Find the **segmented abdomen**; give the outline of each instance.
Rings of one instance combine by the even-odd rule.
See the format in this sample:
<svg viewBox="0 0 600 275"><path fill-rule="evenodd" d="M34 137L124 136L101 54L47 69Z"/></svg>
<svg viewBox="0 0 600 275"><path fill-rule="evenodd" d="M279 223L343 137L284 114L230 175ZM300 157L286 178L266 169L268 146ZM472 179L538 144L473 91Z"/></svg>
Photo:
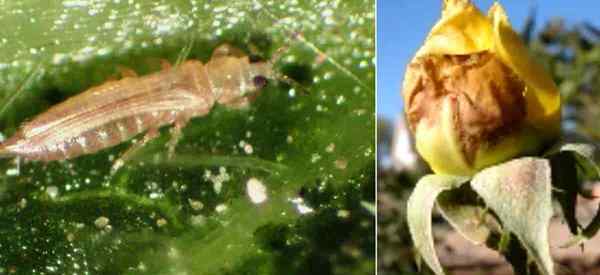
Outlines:
<svg viewBox="0 0 600 275"><path fill-rule="evenodd" d="M81 155L94 153L100 150L117 145L145 131L151 127L159 127L173 122L177 116L177 112L154 112L154 114L140 114L107 123L97 128L83 132L77 135L66 137L59 139L52 138L22 139L9 148L20 156L24 157L27 159L48 161L74 158Z"/></svg>
<svg viewBox="0 0 600 275"><path fill-rule="evenodd" d="M170 124L182 117L190 118L208 113L215 101L206 82L205 70L200 62L188 61L177 68L138 78L129 78L95 87L56 106L27 123L12 137L0 147L0 153L21 156L27 159L48 161L73 158L85 154L89 154L121 143L149 129L157 129L164 125Z"/></svg>

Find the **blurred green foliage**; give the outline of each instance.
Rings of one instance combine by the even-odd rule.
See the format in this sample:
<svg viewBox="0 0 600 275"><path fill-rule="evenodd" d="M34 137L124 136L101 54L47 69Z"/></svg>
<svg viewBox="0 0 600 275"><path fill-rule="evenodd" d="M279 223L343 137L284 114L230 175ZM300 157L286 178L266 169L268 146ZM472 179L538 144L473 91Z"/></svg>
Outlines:
<svg viewBox="0 0 600 275"><path fill-rule="evenodd" d="M600 98L600 29L588 23L583 23L569 27L561 18L555 18L546 24L542 30L529 43L531 50L539 62L543 63L552 74L561 91L564 106L563 115L563 129L568 136L575 139L584 139L597 145L600 140L600 131L597 126L597 122L600 117L600 107L598 103Z"/></svg>
<svg viewBox="0 0 600 275"><path fill-rule="evenodd" d="M0 274L375 274L375 216L362 205L374 202L375 119L374 114L374 1L235 1L183 0L142 1L134 0L92 1L85 0L39 1L0 1L0 24L12 27L0 32L0 128L6 138L23 122L53 105L116 76L118 66L130 67L142 75L156 71L161 57L175 62L186 45L193 46L185 58L207 61L213 49L221 43L231 43L259 59L268 59L277 49L284 48L284 54L275 64L276 70L298 82L292 86L276 79L270 83L248 110L230 110L218 105L208 116L193 119L186 128L174 159L165 158L168 130L163 128L161 137L149 144L128 164L113 177L108 174L112 162L130 143L72 160L48 163L30 162L19 165L9 160L1 162L0 205ZM255 204L248 198L246 182L255 177L266 187L267 202Z"/></svg>

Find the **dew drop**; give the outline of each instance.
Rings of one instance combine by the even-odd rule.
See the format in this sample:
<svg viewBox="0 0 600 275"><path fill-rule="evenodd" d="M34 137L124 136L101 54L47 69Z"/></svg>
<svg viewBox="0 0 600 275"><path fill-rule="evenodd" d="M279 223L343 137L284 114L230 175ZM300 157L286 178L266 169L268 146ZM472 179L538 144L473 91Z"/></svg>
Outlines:
<svg viewBox="0 0 600 275"><path fill-rule="evenodd" d="M201 226L205 224L206 222L206 217L202 215L192 215L190 219L190 223L194 226Z"/></svg>
<svg viewBox="0 0 600 275"><path fill-rule="evenodd" d="M253 152L253 146L249 144L245 144L243 148L245 153L248 154L252 154Z"/></svg>
<svg viewBox="0 0 600 275"><path fill-rule="evenodd" d="M216 212L221 213L227 210L227 206L224 204L220 204L216 206L215 209Z"/></svg>
<svg viewBox="0 0 600 275"><path fill-rule="evenodd" d="M8 169L7 169L5 173L6 173L7 176L17 176L21 173L20 172L18 168L10 168Z"/></svg>
<svg viewBox="0 0 600 275"><path fill-rule="evenodd" d="M55 199L59 195L59 191L58 187L54 186L49 186L47 187L46 188L46 192L51 199Z"/></svg>
<svg viewBox="0 0 600 275"><path fill-rule="evenodd" d="M161 218L156 221L156 225L159 227L163 227L164 226L168 223L166 219L162 218Z"/></svg>
<svg viewBox="0 0 600 275"><path fill-rule="evenodd" d="M196 211L201 210L204 206L204 205L201 201L190 199L188 199L188 203L189 203L191 208Z"/></svg>
<svg viewBox="0 0 600 275"><path fill-rule="evenodd" d="M330 153L334 151L335 149L335 144L331 143L326 147L326 152Z"/></svg>
<svg viewBox="0 0 600 275"><path fill-rule="evenodd" d="M314 212L314 209L305 204L304 199L300 197L298 197L290 200L296 207L297 211L301 214L308 214Z"/></svg>

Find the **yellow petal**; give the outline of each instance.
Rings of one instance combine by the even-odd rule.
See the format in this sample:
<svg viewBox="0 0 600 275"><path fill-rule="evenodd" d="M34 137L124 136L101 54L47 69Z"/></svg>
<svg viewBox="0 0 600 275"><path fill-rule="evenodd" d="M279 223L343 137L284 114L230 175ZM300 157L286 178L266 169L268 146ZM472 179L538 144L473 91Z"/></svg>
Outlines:
<svg viewBox="0 0 600 275"><path fill-rule="evenodd" d="M496 143L492 144L482 144L477 153L474 163L470 164L466 161L464 153L461 148L457 131L454 119L453 99L449 97L444 99L441 110L436 120L438 124L434 127L430 127L427 123L420 123L415 132L415 141L417 150L422 157L427 161L433 171L437 174L442 174L468 176L472 176L478 171L484 168L518 155L537 153L544 144L540 139L538 132L527 129L506 135Z"/></svg>
<svg viewBox="0 0 600 275"><path fill-rule="evenodd" d="M557 132L560 130L560 95L556 86L550 77L541 66L532 60L526 47L517 33L512 29L505 12L500 4L496 3L488 11L489 16L493 23L493 33L494 37L493 50L503 61L508 66L526 83L527 87L525 94L527 101L527 112L528 120L532 126L544 131Z"/></svg>
<svg viewBox="0 0 600 275"><path fill-rule="evenodd" d="M428 163L432 169L437 174L462 175L473 175L476 171L473 167L466 163L463 153L460 147L459 138L454 126L454 116L453 112L455 111L452 107L453 102L451 98L445 98L437 119L438 125L435 127L430 127L425 123L419 123L415 132L415 140L417 150Z"/></svg>
<svg viewBox="0 0 600 275"><path fill-rule="evenodd" d="M432 56L473 55L485 52L491 53L512 71L525 85L521 85L518 91L525 97L525 116L513 131L493 140L481 142L474 156L466 155L461 143L466 138L458 133L453 119L459 110L452 108L452 96L445 97L436 118L432 118L424 122L413 123L417 150L437 174L471 175L486 167L519 155L536 154L545 146L556 139L560 133L560 113L561 105L559 91L548 73L530 57L527 47L512 28L502 7L496 2L490 9L487 16L482 13L468 0L445 0L441 18L431 30L425 42L417 53L413 62L419 63L420 58L428 59ZM419 84L408 72L403 88L411 90L407 83ZM501 107L504 112L509 106ZM483 88L476 92L485 92Z"/></svg>
<svg viewBox="0 0 600 275"><path fill-rule="evenodd" d="M416 55L419 56L430 54L442 54L459 55L488 50L493 46L492 26L491 21L467 0L445 0L442 17L431 30L424 44Z"/></svg>

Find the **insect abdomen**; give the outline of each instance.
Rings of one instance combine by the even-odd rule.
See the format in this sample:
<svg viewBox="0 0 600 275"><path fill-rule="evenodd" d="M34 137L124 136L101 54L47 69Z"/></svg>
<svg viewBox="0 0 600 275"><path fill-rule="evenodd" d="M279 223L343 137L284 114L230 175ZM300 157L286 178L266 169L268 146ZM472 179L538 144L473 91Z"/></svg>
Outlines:
<svg viewBox="0 0 600 275"><path fill-rule="evenodd" d="M158 128L167 124L175 124L173 138L169 149L172 153L181 129L189 119L207 114L216 102L232 109L244 108L255 98L256 94L264 85L265 76L271 76L271 63L259 62L250 64L248 57L236 55L232 47L225 44L216 49L206 66L199 61L189 60L174 68L165 70L141 77L127 77L121 80L94 87L51 108L23 125L16 134L0 146L0 156L20 156L28 159L49 161L73 158L85 154L90 154L121 143L142 132L149 130L142 144L156 135Z"/></svg>
<svg viewBox="0 0 600 275"><path fill-rule="evenodd" d="M170 124L182 117L191 117L207 114L214 104L214 98L207 87L197 87L197 79L203 65L199 62L187 62L176 68L137 78L127 78L115 83L109 83L93 88L54 107L27 123L10 139L0 146L0 155L10 155L21 156L27 159L48 161L73 158L85 154L89 154L121 143L149 129L157 129L164 125Z"/></svg>
<svg viewBox="0 0 600 275"><path fill-rule="evenodd" d="M106 124L94 129L86 131L71 139L67 139L61 142L67 146L65 151L55 147L52 153L56 154L56 159L64 159L73 158L81 155L94 153L103 149L117 145L145 131L153 122L150 115L143 114L139 114L134 116L121 119ZM42 154L41 158L45 158L46 154ZM161 125L166 123L159 123Z"/></svg>
<svg viewBox="0 0 600 275"><path fill-rule="evenodd" d="M99 127L92 129L70 136L64 136L58 139L49 136L30 139L19 139L14 142L8 141L6 149L16 155L22 156L27 159L48 161L55 160L70 159L81 155L94 153L103 149L117 145L145 131L150 127L159 127L170 123L175 119L176 113L170 112L155 112L146 114L139 114L107 123Z"/></svg>

